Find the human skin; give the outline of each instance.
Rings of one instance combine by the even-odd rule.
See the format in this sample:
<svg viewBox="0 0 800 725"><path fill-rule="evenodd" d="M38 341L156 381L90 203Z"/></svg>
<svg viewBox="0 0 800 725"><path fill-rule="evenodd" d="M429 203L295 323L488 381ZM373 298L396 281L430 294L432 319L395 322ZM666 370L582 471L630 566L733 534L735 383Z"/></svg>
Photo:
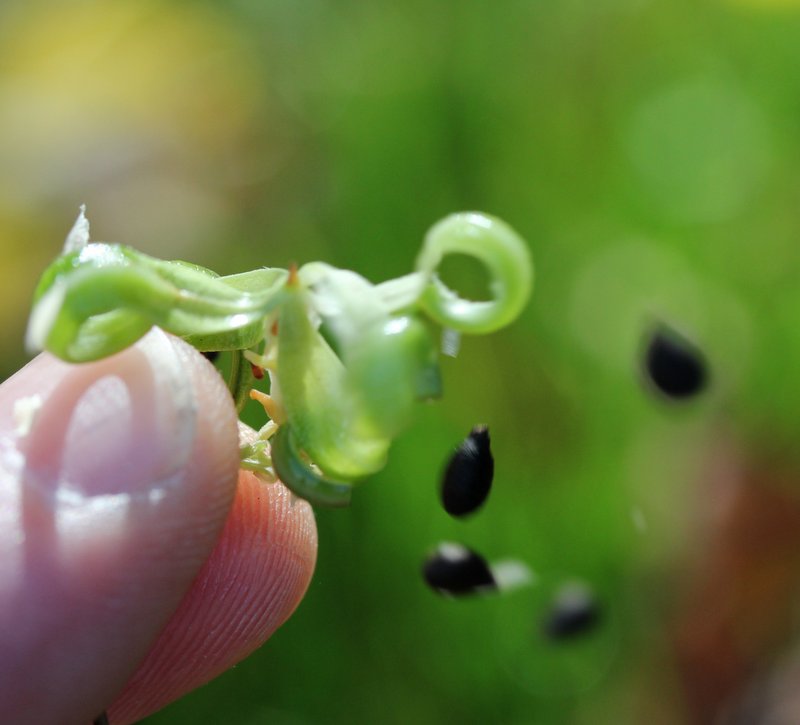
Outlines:
<svg viewBox="0 0 800 725"><path fill-rule="evenodd" d="M293 499L281 484L267 485L238 469L237 417L228 392L218 373L199 353L156 328L132 348L99 362L70 366L44 353L0 386L0 714L13 723L89 723L106 709L113 725L135 722L223 672L262 644L291 615L307 589L316 562L316 530L310 505ZM37 395L40 403L27 433L16 402Z"/></svg>

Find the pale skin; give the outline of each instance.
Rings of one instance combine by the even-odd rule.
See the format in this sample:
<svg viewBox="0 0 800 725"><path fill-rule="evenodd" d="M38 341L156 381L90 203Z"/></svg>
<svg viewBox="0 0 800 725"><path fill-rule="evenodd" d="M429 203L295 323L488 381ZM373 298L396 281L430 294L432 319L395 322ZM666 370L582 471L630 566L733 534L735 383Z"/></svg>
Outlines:
<svg viewBox="0 0 800 725"><path fill-rule="evenodd" d="M71 366L44 353L0 386L0 712L13 723L89 723L106 709L112 724L134 723L220 674L265 642L296 608L308 587L316 560L317 537L311 506L290 496L280 483L266 484L239 470L237 415L222 378L200 354L179 340L155 329L128 350L97 362ZM15 416L16 403L37 396L34 416Z"/></svg>

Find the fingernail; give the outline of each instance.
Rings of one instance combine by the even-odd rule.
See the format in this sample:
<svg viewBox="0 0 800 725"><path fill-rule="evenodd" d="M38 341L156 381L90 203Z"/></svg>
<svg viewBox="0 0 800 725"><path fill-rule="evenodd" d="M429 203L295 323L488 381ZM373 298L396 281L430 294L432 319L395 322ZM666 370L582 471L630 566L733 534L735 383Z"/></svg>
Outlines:
<svg viewBox="0 0 800 725"><path fill-rule="evenodd" d="M186 368L185 351L174 344L168 335L155 328L132 348L102 361L78 365L66 365L57 371L62 377L43 402L27 436L19 443L25 457L25 484L33 485L62 502L80 502L88 497L152 495L179 481L191 452L196 426L196 399Z"/></svg>

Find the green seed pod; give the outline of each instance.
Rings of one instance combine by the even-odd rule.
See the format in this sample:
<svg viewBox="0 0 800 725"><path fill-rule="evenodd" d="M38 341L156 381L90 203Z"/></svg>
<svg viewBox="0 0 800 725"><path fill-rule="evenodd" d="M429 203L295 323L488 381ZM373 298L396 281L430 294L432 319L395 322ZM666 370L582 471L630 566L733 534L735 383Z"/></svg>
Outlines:
<svg viewBox="0 0 800 725"><path fill-rule="evenodd" d="M380 469L384 464L390 440L372 425L359 399L351 394L346 368L317 331L309 318L308 292L295 280L291 280L286 289L285 301L280 311L278 342L278 373L282 398L288 420L291 424L297 445L324 474L340 481L350 481L364 477Z"/></svg>
<svg viewBox="0 0 800 725"><path fill-rule="evenodd" d="M397 316L375 325L363 335L358 344L349 352L346 363L351 388L359 395L368 415L383 435L394 436L410 422L414 401L439 397L441 393L441 377L437 359L437 349L425 325L414 316Z"/></svg>
<svg viewBox="0 0 800 725"><path fill-rule="evenodd" d="M89 225L82 210L57 260L45 271L36 291L25 342L32 353L45 349L68 362L85 362L107 357L134 343L154 325L182 338L202 352L230 351L228 385L240 412L264 366L270 371L270 397L261 394L272 420L262 430L258 446L243 446L241 455L244 466L274 481L276 469L298 494L323 505L345 505L352 485L383 467L392 438L409 423L415 401L440 396L441 383L436 344L421 320L424 315L455 333L487 333L511 322L521 311L530 294L533 276L529 250L516 233L501 221L479 213L454 214L435 225L428 234L413 273L376 285L357 273L315 261L293 270L263 268L224 277L189 262L159 260L122 245L89 242ZM452 254L470 255L483 264L489 276L489 300L464 300L442 282L436 273L442 258ZM266 443L274 433L274 468Z"/></svg>

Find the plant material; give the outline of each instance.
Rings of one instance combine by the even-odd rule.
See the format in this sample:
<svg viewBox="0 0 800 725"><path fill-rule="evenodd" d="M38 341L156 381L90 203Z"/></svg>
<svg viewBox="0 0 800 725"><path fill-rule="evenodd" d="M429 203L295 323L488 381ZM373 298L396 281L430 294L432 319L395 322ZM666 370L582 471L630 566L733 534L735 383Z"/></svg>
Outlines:
<svg viewBox="0 0 800 725"><path fill-rule="evenodd" d="M225 277L187 262L158 260L121 245L89 242L89 228L82 210L62 253L44 273L36 290L26 340L30 351L47 350L67 361L78 363L107 357L134 343L155 325L188 341L202 352L232 351L228 384L239 410L250 396L262 403L270 419L255 442L241 447L242 466L271 482L278 477L299 496L321 505L347 505L353 484L383 467L391 441L411 420L415 401L438 397L441 391L438 350L426 319L458 333L488 333L505 326L520 314L530 295L533 274L529 250L517 234L502 221L479 213L454 214L437 223L427 234L414 273L376 285L357 274L316 261L292 270L264 268ZM463 299L445 285L435 272L446 254L464 254L481 260L490 274L491 299L477 302ZM269 376L269 394L252 388L262 370Z"/></svg>

